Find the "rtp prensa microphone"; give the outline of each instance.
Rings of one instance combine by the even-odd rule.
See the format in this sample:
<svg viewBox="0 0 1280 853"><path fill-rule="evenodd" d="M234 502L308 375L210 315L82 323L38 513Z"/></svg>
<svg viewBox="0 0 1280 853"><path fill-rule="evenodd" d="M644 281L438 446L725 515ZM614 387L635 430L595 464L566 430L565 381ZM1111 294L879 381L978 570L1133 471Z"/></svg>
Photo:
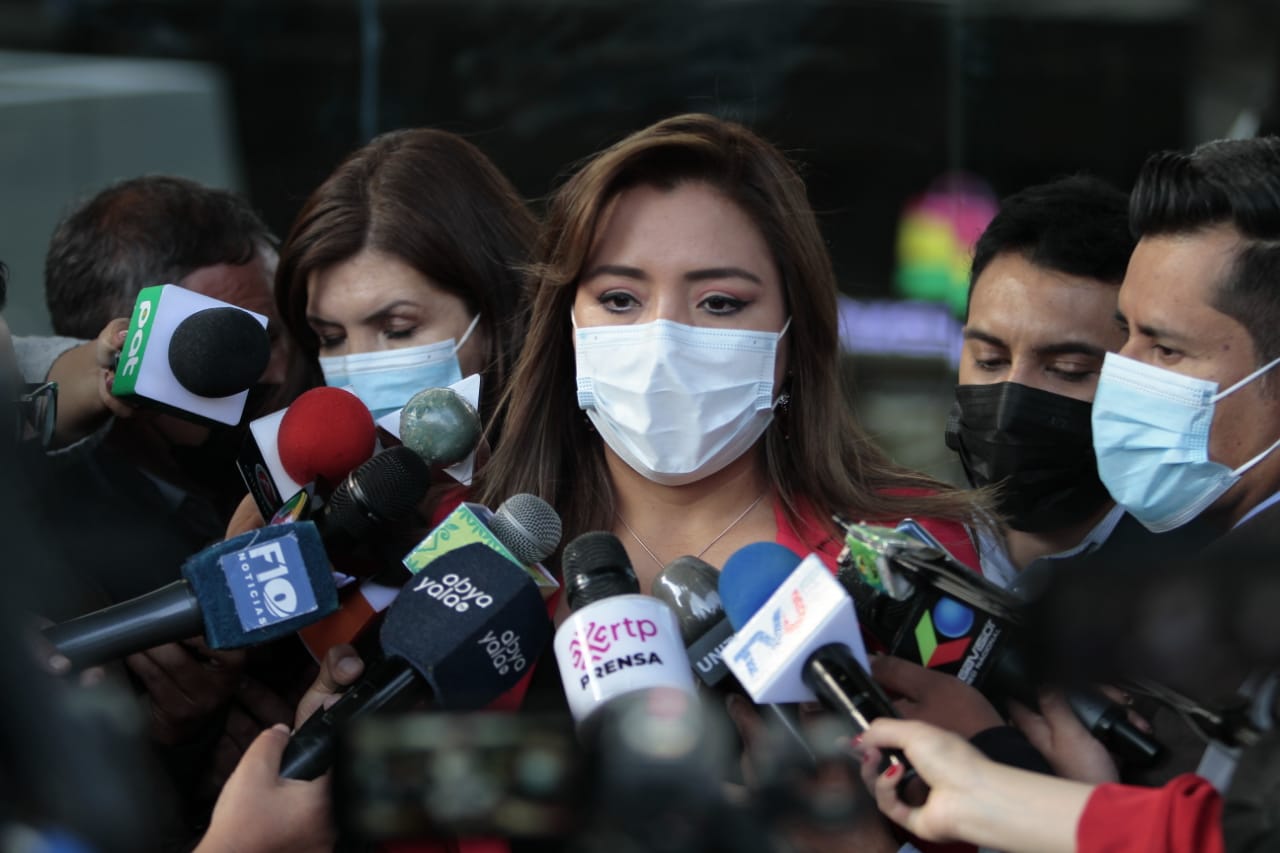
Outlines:
<svg viewBox="0 0 1280 853"><path fill-rule="evenodd" d="M846 532L845 548L839 557L838 579L853 598L861 624L890 654L950 674L975 687L1000 708L1012 697L1032 709L1038 708L1038 683L1029 666L1024 631L1025 603L959 563L914 522L908 518L897 529L837 520ZM1128 761L1142 765L1156 761L1164 749L1159 741L1132 725L1125 708L1092 687L1075 686L1066 691L1066 699L1089 732Z"/></svg>
<svg viewBox="0 0 1280 853"><path fill-rule="evenodd" d="M261 528L207 548L188 559L182 567L183 578L153 592L45 629L44 635L78 669L94 666L152 647L203 633L212 649L238 648L268 642L320 619L338 608L336 590L318 531L310 521Z"/></svg>
<svg viewBox="0 0 1280 853"><path fill-rule="evenodd" d="M262 376L270 359L270 341L266 331L266 317L173 284L143 288L137 297L111 392L123 399L158 408L197 422L235 426L242 418L249 388Z"/></svg>
<svg viewBox="0 0 1280 853"><path fill-rule="evenodd" d="M697 695L675 615L665 603L640 593L639 584L622 543L609 532L591 532L575 538L564 550L562 565L568 603L572 613L555 632L554 648L566 697L575 720L581 724L595 711L614 697L646 688L669 687Z"/></svg>
<svg viewBox="0 0 1280 853"><path fill-rule="evenodd" d="M532 579L507 556L478 541L446 551L419 569L389 606L380 637L386 659L377 664L330 708L319 710L295 732L282 758L282 777L313 780L332 765L338 732L350 721L376 711L403 709L426 697L442 709L476 709L484 706L517 684L551 637L551 625L543 599Z"/></svg>

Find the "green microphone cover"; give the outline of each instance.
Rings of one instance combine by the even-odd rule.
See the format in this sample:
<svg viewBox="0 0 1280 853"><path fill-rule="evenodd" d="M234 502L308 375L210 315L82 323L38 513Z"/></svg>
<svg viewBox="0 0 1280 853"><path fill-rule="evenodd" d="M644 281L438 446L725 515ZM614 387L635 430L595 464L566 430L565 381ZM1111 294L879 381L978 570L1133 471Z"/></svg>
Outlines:
<svg viewBox="0 0 1280 853"><path fill-rule="evenodd" d="M448 466L463 460L474 451L480 439L482 430L478 412L467 400L449 388L430 388L418 393L406 404L401 413L400 438L403 444L418 454L429 466Z"/></svg>

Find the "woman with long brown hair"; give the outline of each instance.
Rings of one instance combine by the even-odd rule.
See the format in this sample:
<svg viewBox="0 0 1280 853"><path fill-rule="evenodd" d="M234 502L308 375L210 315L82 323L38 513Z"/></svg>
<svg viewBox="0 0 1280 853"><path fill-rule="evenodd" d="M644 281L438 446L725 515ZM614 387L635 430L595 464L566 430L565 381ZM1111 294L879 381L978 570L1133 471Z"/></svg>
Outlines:
<svg viewBox="0 0 1280 853"><path fill-rule="evenodd" d="M533 278L533 301L526 345L502 401L506 432L483 476L480 499L490 506L519 491L539 494L562 513L566 541L585 531L610 530L624 542L645 591L663 566L679 555L694 554L717 566L744 544L768 539L823 555L832 565L842 543L830 515L891 522L910 516L920 519L962 560L977 565L963 524L975 514L970 496L890 463L855 422L839 384L835 276L800 176L779 151L740 125L702 114L670 118L631 135L590 160L552 196Z"/></svg>
<svg viewBox="0 0 1280 853"><path fill-rule="evenodd" d="M305 356L294 364L316 383L321 372L326 384L350 386L377 416L399 408L418 390L446 384L476 372L482 375L481 419L496 431L491 418L523 339L526 304L522 282L536 232L536 222L510 182L478 148L456 134L432 129L409 129L384 133L350 155L307 199L281 248L275 294L282 318Z"/></svg>

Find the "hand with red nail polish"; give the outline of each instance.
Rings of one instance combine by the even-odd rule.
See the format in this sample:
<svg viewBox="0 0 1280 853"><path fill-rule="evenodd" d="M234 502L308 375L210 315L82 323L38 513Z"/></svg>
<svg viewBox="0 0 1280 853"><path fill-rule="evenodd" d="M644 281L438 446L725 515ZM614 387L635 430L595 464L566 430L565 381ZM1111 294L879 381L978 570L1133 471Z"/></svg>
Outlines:
<svg viewBox="0 0 1280 853"><path fill-rule="evenodd" d="M1075 829L1093 787L994 763L959 735L922 722L883 718L875 720L863 735L864 761L860 772L882 813L922 840L942 842L958 841L1018 853L1066 853L1075 849ZM903 766L895 763L880 773L881 755L891 749L901 750L919 778L909 783L928 785L928 795L913 806L902 799Z"/></svg>

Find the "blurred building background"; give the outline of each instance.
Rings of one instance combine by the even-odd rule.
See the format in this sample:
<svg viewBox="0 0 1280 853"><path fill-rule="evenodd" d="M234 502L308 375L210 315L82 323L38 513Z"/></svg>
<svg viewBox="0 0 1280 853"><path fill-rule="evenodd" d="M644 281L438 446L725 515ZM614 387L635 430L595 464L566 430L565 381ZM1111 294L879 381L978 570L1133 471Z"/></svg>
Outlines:
<svg viewBox="0 0 1280 853"><path fill-rule="evenodd" d="M801 163L848 301L841 310L855 403L861 417L900 461L953 479L956 473L940 436L950 402L962 302L937 291L928 304L900 300L951 279L963 287L963 223L955 225L959 259L946 256L946 230L911 230L908 207L929 191L959 210L1063 174L1090 171L1126 188L1149 152L1275 127L1280 73L1280 5L1271 0L326 0L0 0L0 257L11 266L9 322L19 334L48 329L41 292L43 253L52 226L70 201L113 180L147 172L173 172L245 191L279 234L285 232L302 200L345 154L384 129L428 125L465 133L486 151L536 205L574 161L661 116L701 110L746 122ZM952 193L960 174L967 192Z"/></svg>

